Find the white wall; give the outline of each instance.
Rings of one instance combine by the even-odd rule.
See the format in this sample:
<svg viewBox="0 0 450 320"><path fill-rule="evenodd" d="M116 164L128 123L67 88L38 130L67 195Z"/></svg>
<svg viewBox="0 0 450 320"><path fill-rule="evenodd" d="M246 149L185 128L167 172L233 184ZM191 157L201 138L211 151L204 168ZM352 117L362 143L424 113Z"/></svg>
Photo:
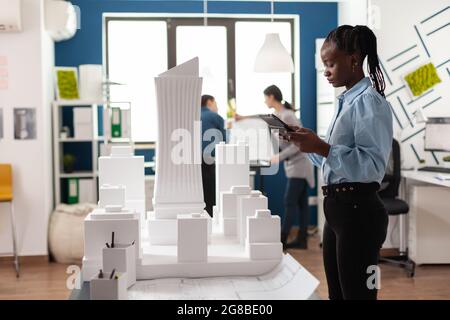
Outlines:
<svg viewBox="0 0 450 320"><path fill-rule="evenodd" d="M423 146L423 131L402 143L401 141L422 129L425 125L414 123L414 127L410 127L407 115L412 119L412 113L418 108L426 105L438 97L442 97L424 109L424 113L428 116L450 116L450 74L447 74L446 67L450 69L450 62L438 69L439 75L444 82L434 88L433 92L410 104L412 99L405 88L389 95L404 84L402 78L404 74L431 60L436 66L450 58L450 28L445 28L429 36L425 34L450 21L450 9L423 23L422 21L449 5L448 0L429 0L425 1L417 0L369 0L369 22L377 37L379 58L385 69L386 89L387 98L404 129L400 128L398 123L394 118L394 130L396 138L401 142L402 160L402 167L416 167L420 165L411 146L413 146L421 158L425 159L427 165L437 165L431 152L425 152ZM388 233L384 247L398 247L399 238L397 217L390 217ZM430 54L429 58L415 30L414 25L416 25ZM390 58L412 46L417 46L394 59ZM419 57L397 69L397 67L415 56ZM439 161L444 153L435 153ZM403 104L405 112L400 104L399 99Z"/></svg>
<svg viewBox="0 0 450 320"><path fill-rule="evenodd" d="M377 36L379 57L384 67L384 72L387 86L385 92L399 121L394 118L394 130L396 138L401 141L402 151L403 167L416 167L421 166L413 150L413 147L421 158L426 161L426 165L437 165L432 153L424 151L424 132L419 130L424 129L424 124L417 124L413 119L413 114L418 108L422 108L425 115L429 117L438 116L450 117L450 27L445 27L438 31L430 34L433 30L445 25L450 21L449 0L370 0L370 11L375 16L371 20L376 23L372 26ZM436 67L442 82L434 87L432 92L416 100L411 96L406 88L400 88L404 85L403 76L428 62L432 62ZM442 165L442 157L449 153L435 152L434 155ZM412 119L413 127L409 124L408 118ZM402 54L397 55L409 48L413 48ZM446 8L448 9L436 15L435 14ZM424 44L418 37L419 32ZM418 132L419 133L411 138L407 138ZM399 122L403 128L401 130Z"/></svg>
<svg viewBox="0 0 450 320"><path fill-rule="evenodd" d="M0 90L0 108L3 108L4 118L4 139L0 139L0 163L13 163L14 177L14 192L18 237L18 249L20 255L47 255L47 232L48 218L51 211L53 202L51 142L51 107L50 102L53 98L52 85L52 68L54 64L54 49L52 40L48 37L44 30L44 5L43 0L22 0L22 32L18 33L0 34L0 56L6 56L8 63L8 78L9 84L7 90ZM37 129L37 140L14 140L13 107L31 107L36 108ZM12 248L9 214L7 205L0 204L0 254L11 254Z"/></svg>

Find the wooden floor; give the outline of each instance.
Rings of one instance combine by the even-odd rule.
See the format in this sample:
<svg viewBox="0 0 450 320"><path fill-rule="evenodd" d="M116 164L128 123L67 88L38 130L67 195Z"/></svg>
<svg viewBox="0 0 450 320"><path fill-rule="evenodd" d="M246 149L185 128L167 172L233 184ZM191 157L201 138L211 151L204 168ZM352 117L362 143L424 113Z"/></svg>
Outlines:
<svg viewBox="0 0 450 320"><path fill-rule="evenodd" d="M36 299L55 300L68 299L70 292L66 287L66 279L70 276L66 273L67 265L54 263L43 262L41 258L39 261L28 261L21 263L20 270L20 277L16 279L16 274L11 262L0 261L0 300L23 299Z"/></svg>
<svg viewBox="0 0 450 320"><path fill-rule="evenodd" d="M21 267L21 277L17 279L12 265L8 262L2 261L0 265L0 300L9 299L67 299L70 293L66 286L68 275L66 271L67 265L39 261L23 263ZM382 264L381 269L382 273L381 280L381 289L379 295L379 299L450 299L450 265L421 266L416 268L416 274L414 278L408 278L402 269L396 267ZM290 250L289 253L293 256L320 281L318 293L321 298L327 299L327 286L323 267L322 254L317 236L313 236L310 241L308 250Z"/></svg>
<svg viewBox="0 0 450 320"><path fill-rule="evenodd" d="M406 300L427 299L450 300L450 265L429 265L416 267L415 278L408 278L404 270L395 266L384 264L380 264L381 274L381 288L378 297L381 300L385 299L390 300ZM308 250L289 250L288 252L293 256L321 282L318 288L319 296L323 299L328 299L326 279L323 264L322 251L319 245L319 237L313 236L309 243Z"/></svg>

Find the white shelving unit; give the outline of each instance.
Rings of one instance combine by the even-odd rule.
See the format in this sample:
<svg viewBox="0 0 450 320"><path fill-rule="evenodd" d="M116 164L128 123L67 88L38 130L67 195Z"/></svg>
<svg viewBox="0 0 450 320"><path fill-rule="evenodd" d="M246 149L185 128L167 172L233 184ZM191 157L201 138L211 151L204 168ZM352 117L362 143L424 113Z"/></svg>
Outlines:
<svg viewBox="0 0 450 320"><path fill-rule="evenodd" d="M97 189L99 142L104 142L105 138L98 135L98 106L105 104L102 102L75 100L71 100L69 101L54 101L52 106L53 110L53 140L54 194L54 198L55 206L61 203L63 199L61 199L61 188L63 181L69 178L90 179L94 180L94 185L93 192L95 192L94 198L98 200ZM79 107L90 108L92 112L92 139L80 139L72 137L67 137L61 138L60 135L63 123L62 118L64 108L72 108L75 107ZM92 170L88 171L81 171L68 173L64 172L63 159L64 143L85 143L87 142L91 143Z"/></svg>
<svg viewBox="0 0 450 320"><path fill-rule="evenodd" d="M104 105L103 112L103 118L104 138L105 146L117 144L126 145L133 145L131 138L131 102L108 102ZM124 137L114 137L112 131L112 122L114 117L113 113L113 109L120 109L121 117L121 132Z"/></svg>

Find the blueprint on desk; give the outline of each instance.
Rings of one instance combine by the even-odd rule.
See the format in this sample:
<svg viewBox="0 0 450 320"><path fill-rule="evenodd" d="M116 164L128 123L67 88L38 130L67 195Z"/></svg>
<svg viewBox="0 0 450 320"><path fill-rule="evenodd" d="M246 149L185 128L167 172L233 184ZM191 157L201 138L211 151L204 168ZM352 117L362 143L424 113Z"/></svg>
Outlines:
<svg viewBox="0 0 450 320"><path fill-rule="evenodd" d="M281 263L273 270L265 275L252 277L227 277L205 278L188 279L180 278L160 279L139 281L128 290L128 298L131 300L214 300L218 299L223 300L275 300L280 299L303 300L310 298L320 282L304 268L290 255L284 255Z"/></svg>

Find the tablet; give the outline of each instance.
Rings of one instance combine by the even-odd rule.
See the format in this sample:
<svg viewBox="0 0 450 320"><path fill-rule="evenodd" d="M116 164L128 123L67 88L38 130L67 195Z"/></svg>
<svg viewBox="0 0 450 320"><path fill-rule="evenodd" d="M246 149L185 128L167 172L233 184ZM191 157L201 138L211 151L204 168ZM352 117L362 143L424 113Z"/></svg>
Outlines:
<svg viewBox="0 0 450 320"><path fill-rule="evenodd" d="M259 115L259 117L267 123L271 129L281 129L285 130L289 132L294 132L294 131L289 125L284 122L279 118L273 114L269 114L265 115Z"/></svg>

